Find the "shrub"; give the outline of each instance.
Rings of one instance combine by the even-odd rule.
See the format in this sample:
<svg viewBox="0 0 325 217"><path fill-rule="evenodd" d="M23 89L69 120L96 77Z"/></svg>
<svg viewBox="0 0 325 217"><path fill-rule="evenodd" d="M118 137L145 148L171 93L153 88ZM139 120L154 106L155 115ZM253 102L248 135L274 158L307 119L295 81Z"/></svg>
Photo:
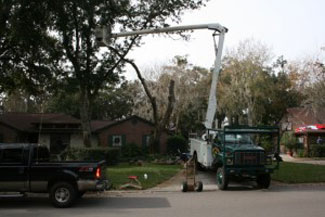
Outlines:
<svg viewBox="0 0 325 217"><path fill-rule="evenodd" d="M298 139L295 136L293 132L287 132L283 133L283 134L281 138L281 144L283 144L287 149L292 151L292 150L296 148L297 146Z"/></svg>
<svg viewBox="0 0 325 217"><path fill-rule="evenodd" d="M91 161L95 161L106 160L107 165L113 165L118 164L120 155L120 151L119 149L105 148L69 148L68 152L67 153L67 159L72 160Z"/></svg>
<svg viewBox="0 0 325 217"><path fill-rule="evenodd" d="M187 141L183 136L179 135L174 135L176 136L169 137L167 141L167 153L173 155L178 154L178 149L181 152L187 152L188 150L188 146Z"/></svg>
<svg viewBox="0 0 325 217"><path fill-rule="evenodd" d="M300 158L306 157L305 154L305 150L303 149L297 149L297 156Z"/></svg>
<svg viewBox="0 0 325 217"><path fill-rule="evenodd" d="M129 158L142 157L146 155L148 151L147 150L146 148L142 148L137 145L138 144L133 143L129 143L127 144L122 146L121 149L121 155L125 158Z"/></svg>
<svg viewBox="0 0 325 217"><path fill-rule="evenodd" d="M324 145L315 144L311 145L310 153L311 157L325 157L325 145Z"/></svg>
<svg viewBox="0 0 325 217"><path fill-rule="evenodd" d="M261 137L260 146L263 147L266 153L271 153L275 150L275 146L272 140L272 137L268 136L263 136Z"/></svg>

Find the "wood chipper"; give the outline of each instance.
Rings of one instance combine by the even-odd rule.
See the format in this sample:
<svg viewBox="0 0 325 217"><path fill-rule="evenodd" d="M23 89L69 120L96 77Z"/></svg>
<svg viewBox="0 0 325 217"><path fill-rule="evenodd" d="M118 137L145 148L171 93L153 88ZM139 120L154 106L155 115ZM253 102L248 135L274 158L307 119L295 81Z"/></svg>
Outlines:
<svg viewBox="0 0 325 217"><path fill-rule="evenodd" d="M197 181L196 172L196 164L197 166L196 159L198 159L194 156L192 156L185 164L185 180L182 184L182 192L193 191L201 192L203 189L203 184L201 181Z"/></svg>

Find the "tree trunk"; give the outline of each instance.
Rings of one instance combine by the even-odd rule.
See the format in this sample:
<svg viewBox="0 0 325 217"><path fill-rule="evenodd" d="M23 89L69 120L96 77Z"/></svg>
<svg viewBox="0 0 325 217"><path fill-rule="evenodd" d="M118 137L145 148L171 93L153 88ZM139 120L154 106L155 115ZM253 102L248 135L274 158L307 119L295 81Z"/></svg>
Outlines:
<svg viewBox="0 0 325 217"><path fill-rule="evenodd" d="M175 123L176 123L174 127L175 127L175 130L176 134L180 134L181 133L181 129L179 129L180 123L180 118L181 114L179 114L176 116L176 120Z"/></svg>
<svg viewBox="0 0 325 217"><path fill-rule="evenodd" d="M160 126L156 126L155 129L152 141L151 148L151 153L159 153L160 151L160 140L162 132L162 128L161 130Z"/></svg>
<svg viewBox="0 0 325 217"><path fill-rule="evenodd" d="M109 48L116 53L120 58L131 65L134 69L135 70L138 77L151 104L153 111L153 121L154 119L155 128L150 150L152 152L159 150L160 144L160 139L163 129L165 129L166 124L169 122L171 114L172 114L175 102L175 96L174 91L175 81L173 80L170 81L169 92L167 109L161 122L159 120L158 109L156 99L151 93L149 88L145 80L142 76L141 72L137 65L131 60L125 58L126 52L125 55L121 55L115 48L111 47ZM135 41L136 37L133 40Z"/></svg>
<svg viewBox="0 0 325 217"><path fill-rule="evenodd" d="M174 92L175 82L174 80L170 80L169 89L168 103L167 108L165 112L164 116L160 123L156 123L155 132L154 134L153 145L155 153L160 151L160 140L162 132L166 127L166 126L169 122L170 118L174 108L175 100L175 94Z"/></svg>
<svg viewBox="0 0 325 217"><path fill-rule="evenodd" d="M223 128L222 127L222 124L226 116L225 114L221 114L217 113L216 116L217 124L216 125L218 126L215 126L219 129Z"/></svg>
<svg viewBox="0 0 325 217"><path fill-rule="evenodd" d="M88 95L86 90L81 90L80 93L80 104L81 102L80 109L80 113L82 129L83 141L85 147L91 147L91 133L90 118L91 120L90 113L90 98Z"/></svg>
<svg viewBox="0 0 325 217"><path fill-rule="evenodd" d="M248 121L247 119L248 123L248 126L253 126L253 112L251 107L249 104L248 108L247 117Z"/></svg>

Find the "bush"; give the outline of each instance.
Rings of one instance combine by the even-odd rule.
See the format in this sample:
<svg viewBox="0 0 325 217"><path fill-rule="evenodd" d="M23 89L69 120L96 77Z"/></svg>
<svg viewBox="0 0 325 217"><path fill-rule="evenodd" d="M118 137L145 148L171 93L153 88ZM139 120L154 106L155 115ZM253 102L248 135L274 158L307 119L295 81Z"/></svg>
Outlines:
<svg viewBox="0 0 325 217"><path fill-rule="evenodd" d="M183 136L179 135L174 135L176 136L169 137L167 141L167 153L173 155L178 154L178 149L181 152L187 152L188 150L188 146L187 141Z"/></svg>
<svg viewBox="0 0 325 217"><path fill-rule="evenodd" d="M297 157L301 158L306 157L305 154L305 150L303 149L297 149Z"/></svg>
<svg viewBox="0 0 325 217"><path fill-rule="evenodd" d="M146 156L148 151L146 148L142 148L137 145L138 144L132 143L128 143L130 144L123 145L121 148L121 153L122 157L127 158L133 158Z"/></svg>
<svg viewBox="0 0 325 217"><path fill-rule="evenodd" d="M298 140L295 136L293 132L286 132L282 135L281 140L281 144L283 144L288 150L293 151L291 150L296 149Z"/></svg>
<svg viewBox="0 0 325 217"><path fill-rule="evenodd" d="M70 160L91 161L95 161L106 160L107 165L114 165L119 163L120 151L119 149L105 148L69 148L69 149L67 153L67 159Z"/></svg>
<svg viewBox="0 0 325 217"><path fill-rule="evenodd" d="M311 145L310 153L311 157L325 157L325 145L324 145L315 144Z"/></svg>
<svg viewBox="0 0 325 217"><path fill-rule="evenodd" d="M272 140L272 137L268 136L262 136L261 139L260 146L263 147L266 153L270 153L274 152L275 148L275 146Z"/></svg>

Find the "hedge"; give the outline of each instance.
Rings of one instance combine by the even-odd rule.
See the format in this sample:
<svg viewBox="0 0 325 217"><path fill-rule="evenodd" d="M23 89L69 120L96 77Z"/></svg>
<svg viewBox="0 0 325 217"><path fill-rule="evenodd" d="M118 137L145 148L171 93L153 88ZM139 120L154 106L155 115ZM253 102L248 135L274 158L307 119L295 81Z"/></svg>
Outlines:
<svg viewBox="0 0 325 217"><path fill-rule="evenodd" d="M107 165L115 165L119 163L120 155L120 151L119 149L107 148L69 148L68 152L67 153L67 160L78 160L83 161L81 160L90 161L95 161L106 160Z"/></svg>
<svg viewBox="0 0 325 217"><path fill-rule="evenodd" d="M313 144L311 146L310 152L310 156L313 157L325 157L325 145Z"/></svg>
<svg viewBox="0 0 325 217"><path fill-rule="evenodd" d="M167 141L167 152L168 154L177 155L179 151L183 153L188 151L188 146L187 141L183 136L179 135L175 135L170 137L169 137Z"/></svg>
<svg viewBox="0 0 325 217"><path fill-rule="evenodd" d="M123 158L128 159L143 157L147 156L148 152L148 148L146 147L139 147L137 144L133 143L127 143L129 144L122 145L121 150L121 154Z"/></svg>

